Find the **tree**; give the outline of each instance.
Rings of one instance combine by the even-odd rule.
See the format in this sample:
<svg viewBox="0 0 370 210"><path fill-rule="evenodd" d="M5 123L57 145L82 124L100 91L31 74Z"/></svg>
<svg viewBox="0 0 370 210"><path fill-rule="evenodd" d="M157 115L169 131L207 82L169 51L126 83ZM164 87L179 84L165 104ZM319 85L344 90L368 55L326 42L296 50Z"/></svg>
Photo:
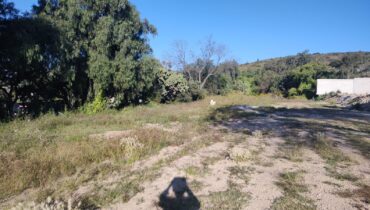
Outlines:
<svg viewBox="0 0 370 210"><path fill-rule="evenodd" d="M280 82L280 87L283 92L286 96L291 95L291 96L295 94L300 95L304 95L308 98L311 98L315 96L316 87L316 83L317 79L324 78L330 78L334 73L332 69L327 66L323 64L317 63L310 63L300 66L286 73L283 77Z"/></svg>
<svg viewBox="0 0 370 210"><path fill-rule="evenodd" d="M14 8L14 3L10 2L10 3L5 0L0 0L0 20L7 19L11 19L17 16L18 12L19 11Z"/></svg>
<svg viewBox="0 0 370 210"><path fill-rule="evenodd" d="M236 85L236 81L239 76L239 72L238 63L234 60L229 60L231 61L226 61L220 64L219 67L218 73L211 77L209 79L204 87L209 93L216 94L225 94L232 90L235 85Z"/></svg>
<svg viewBox="0 0 370 210"><path fill-rule="evenodd" d="M225 59L226 53L226 49L224 45L218 44L210 37L206 38L199 50L200 51L199 55L195 55L187 50L186 42L180 41L176 41L174 45L174 52L170 62L170 66L174 65L179 70L183 72L188 80L193 83L197 83L199 89L203 89L207 82L211 76L214 76L221 71L220 65ZM193 54L192 57L188 54Z"/></svg>
<svg viewBox="0 0 370 210"><path fill-rule="evenodd" d="M39 6L35 7L34 11L38 16L47 20L60 29L62 34L62 41L61 50L63 54L60 68L65 72L63 80L65 84L64 91L64 98L73 108L82 104L88 99L101 92L107 97L114 97L120 101L120 106L125 105L147 99L150 95L158 66L153 58L150 58L151 50L147 40L147 34L156 34L156 29L146 20L141 20L139 14L134 7L126 0L81 1L77 0L39 0Z"/></svg>
<svg viewBox="0 0 370 210"><path fill-rule="evenodd" d="M169 61L165 61L165 64L167 64L167 68L170 69L174 67L174 68L183 72L186 78L190 81L194 81L189 64L189 60L191 56L188 54L193 54L192 52L188 50L187 43L184 41L179 41L179 40L174 42L173 47L173 51L174 51L171 55L169 59Z"/></svg>
<svg viewBox="0 0 370 210"><path fill-rule="evenodd" d="M13 106L16 102L26 102L30 104L36 112L41 109L40 102L42 101L47 102L58 96L59 89L54 85L58 83L58 71L57 66L59 63L58 47L59 43L58 35L58 31L48 23L40 19L16 18L18 19L7 19L0 22L2 26L0 36L1 53L0 62L0 92L2 92L3 99L6 105L7 113L8 117L11 114Z"/></svg>

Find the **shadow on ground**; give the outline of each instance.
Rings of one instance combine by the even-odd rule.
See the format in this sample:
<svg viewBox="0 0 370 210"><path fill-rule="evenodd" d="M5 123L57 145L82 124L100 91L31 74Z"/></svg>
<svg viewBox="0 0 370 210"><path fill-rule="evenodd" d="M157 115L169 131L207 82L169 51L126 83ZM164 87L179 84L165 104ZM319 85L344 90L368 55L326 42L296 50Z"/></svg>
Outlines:
<svg viewBox="0 0 370 210"><path fill-rule="evenodd" d="M289 109L285 108L263 107L241 106L229 106L216 109L209 115L208 120L215 125L224 127L227 132L231 132L244 133L252 135L257 132L261 135L275 137L280 137L291 143L301 143L308 145L312 144L315 138L316 134L324 134L331 138L345 140L342 142L332 142L335 144L344 144L352 146L361 152L365 157L370 158L370 112L363 112L345 109L324 107L325 108L293 108Z"/></svg>
<svg viewBox="0 0 370 210"><path fill-rule="evenodd" d="M162 192L159 198L159 206L164 210L199 210L200 208L200 202L190 189L187 183L187 182L186 178L182 177L175 177L171 182L167 188Z"/></svg>

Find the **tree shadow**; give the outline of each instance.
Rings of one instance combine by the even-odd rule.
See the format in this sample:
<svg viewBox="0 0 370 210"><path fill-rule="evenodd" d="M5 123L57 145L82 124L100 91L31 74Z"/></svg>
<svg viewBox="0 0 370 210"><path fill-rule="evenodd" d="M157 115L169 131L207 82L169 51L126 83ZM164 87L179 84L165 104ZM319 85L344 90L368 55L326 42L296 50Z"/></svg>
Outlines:
<svg viewBox="0 0 370 210"><path fill-rule="evenodd" d="M186 178L182 177L175 177L171 182L167 188L162 192L159 198L159 206L164 210L199 210L200 208L200 202L190 189L187 183L187 182Z"/></svg>
<svg viewBox="0 0 370 210"><path fill-rule="evenodd" d="M370 150L370 143L362 139L370 136L370 112L363 112L346 109L329 107L311 108L285 108L263 107L241 106L227 106L216 109L209 115L208 120L216 126L221 126L227 132L243 133L251 135L257 132L261 132L264 136L279 137L283 138L290 144L301 144L311 146L315 139L316 134L323 133L334 139L342 139L344 146L351 146L361 152L365 157L370 158L369 152Z"/></svg>

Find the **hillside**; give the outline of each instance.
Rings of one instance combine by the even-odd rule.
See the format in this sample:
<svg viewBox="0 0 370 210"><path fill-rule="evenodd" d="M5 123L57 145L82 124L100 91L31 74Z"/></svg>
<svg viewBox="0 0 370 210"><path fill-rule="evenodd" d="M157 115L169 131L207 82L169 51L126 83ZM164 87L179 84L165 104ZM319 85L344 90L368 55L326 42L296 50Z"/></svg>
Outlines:
<svg viewBox="0 0 370 210"><path fill-rule="evenodd" d="M345 52L321 54L321 53L308 54L307 52L304 52L296 54L298 55L276 58L268 59L250 63L240 65L240 69L242 72L262 70L271 70L280 73L308 62L318 62L326 65L331 67L335 70L339 72L341 71L344 72L343 77L347 77L347 71L349 78L354 77L359 77L370 76L370 52Z"/></svg>

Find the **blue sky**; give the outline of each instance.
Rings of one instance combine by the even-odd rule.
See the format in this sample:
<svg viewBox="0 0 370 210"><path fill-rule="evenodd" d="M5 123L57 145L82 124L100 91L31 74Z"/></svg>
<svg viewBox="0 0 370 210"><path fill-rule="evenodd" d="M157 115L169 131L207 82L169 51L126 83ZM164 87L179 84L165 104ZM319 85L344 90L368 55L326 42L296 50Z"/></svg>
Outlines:
<svg viewBox="0 0 370 210"><path fill-rule="evenodd" d="M241 63L250 62L261 59L291 55L306 49L313 53L318 52L370 51L370 0L364 0L131 0L141 14L142 18L147 18L158 30L158 35L151 38L151 45L157 58L162 59L171 51L171 46L175 40L183 40L187 42L190 48L198 49L200 41L211 35L217 42L227 45L229 52L229 56L235 58ZM22 11L29 9L37 0L14 0L16 7Z"/></svg>

